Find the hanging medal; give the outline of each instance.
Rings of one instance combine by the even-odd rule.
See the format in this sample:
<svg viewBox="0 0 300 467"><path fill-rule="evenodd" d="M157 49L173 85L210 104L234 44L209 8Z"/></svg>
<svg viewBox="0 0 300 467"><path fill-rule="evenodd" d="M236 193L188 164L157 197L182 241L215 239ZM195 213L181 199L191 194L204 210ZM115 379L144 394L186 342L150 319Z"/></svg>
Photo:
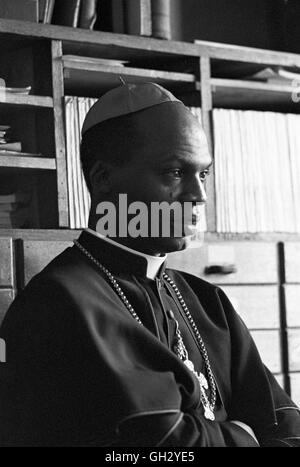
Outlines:
<svg viewBox="0 0 300 467"><path fill-rule="evenodd" d="M203 406L204 412L204 418L211 420L215 420L215 417L208 396L206 392L209 388L207 380L204 374L195 370L193 362L189 358L187 350L184 344L182 336L180 331L178 322L175 318L174 314L170 309L168 312L169 316L175 323L175 336L174 351L176 355L180 358L188 369L193 373L197 380L199 384L200 390L200 396L201 402Z"/></svg>

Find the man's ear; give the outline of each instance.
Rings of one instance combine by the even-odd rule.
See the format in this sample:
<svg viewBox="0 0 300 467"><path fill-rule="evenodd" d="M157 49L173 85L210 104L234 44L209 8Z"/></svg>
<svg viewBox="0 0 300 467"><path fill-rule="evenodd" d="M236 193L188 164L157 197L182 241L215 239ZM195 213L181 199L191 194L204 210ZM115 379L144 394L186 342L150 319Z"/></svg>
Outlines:
<svg viewBox="0 0 300 467"><path fill-rule="evenodd" d="M112 183L111 177L113 168L109 165L104 163L101 161L97 161L90 170L89 175L91 185L94 192L103 193L109 193L111 190L111 181Z"/></svg>

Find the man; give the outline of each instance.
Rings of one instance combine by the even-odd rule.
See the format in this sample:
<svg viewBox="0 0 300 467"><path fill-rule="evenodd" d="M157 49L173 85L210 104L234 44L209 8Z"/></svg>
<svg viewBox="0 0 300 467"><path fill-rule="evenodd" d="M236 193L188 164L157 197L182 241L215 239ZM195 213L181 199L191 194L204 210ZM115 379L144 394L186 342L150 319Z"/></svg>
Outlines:
<svg viewBox="0 0 300 467"><path fill-rule="evenodd" d="M166 265L166 253L187 248L198 221L196 206L206 201L204 186L211 160L204 133L196 119L182 103L160 86L147 83L139 85L124 85L105 94L88 113L82 129L82 165L91 195L91 209L88 229L83 232L73 246L54 259L42 272L33 278L9 309L3 323L0 335L6 341L7 359L1 378L1 428L3 445L64 446L180 446L200 447L233 446L299 446L300 420L298 409L264 366L248 331L221 289L188 274L168 269ZM159 223L159 235L146 234L142 223L153 226L151 208L155 202L178 206L167 220L164 211ZM116 226L109 225L109 217L103 222L108 206L116 206ZM136 203L147 207L147 216L135 223ZM125 214L119 196L125 195L130 210ZM175 218L180 206L188 206L186 213ZM167 221L171 233L162 236L161 231Z"/></svg>

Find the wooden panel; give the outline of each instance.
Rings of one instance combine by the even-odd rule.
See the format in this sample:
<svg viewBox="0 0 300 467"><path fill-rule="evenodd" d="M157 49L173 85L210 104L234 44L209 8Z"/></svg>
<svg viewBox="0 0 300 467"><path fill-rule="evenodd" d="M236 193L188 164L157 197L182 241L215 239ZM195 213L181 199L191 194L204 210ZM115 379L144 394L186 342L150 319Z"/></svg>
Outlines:
<svg viewBox="0 0 300 467"><path fill-rule="evenodd" d="M292 373L291 375L290 373L291 392L291 396L293 401L300 407L300 373Z"/></svg>
<svg viewBox="0 0 300 467"><path fill-rule="evenodd" d="M52 80L53 92L54 114L55 145L56 149L57 186L58 209L59 221L59 227L69 227L69 211L67 185L66 151L66 141L64 121L64 110L63 106L64 84L62 58L62 44L58 41L53 41L51 45L52 61Z"/></svg>
<svg viewBox="0 0 300 467"><path fill-rule="evenodd" d="M280 336L279 331L251 331L251 334L255 342L260 353L262 359L266 366L274 373L281 373L282 369L281 360L281 355Z"/></svg>
<svg viewBox="0 0 300 467"><path fill-rule="evenodd" d="M288 335L289 357L289 365L290 371L300 371L300 329L289 329L288 331Z"/></svg>
<svg viewBox="0 0 300 467"><path fill-rule="evenodd" d="M288 327L300 327L300 285L290 285L284 285L285 295L286 307L287 319L287 323Z"/></svg>
<svg viewBox="0 0 300 467"><path fill-rule="evenodd" d="M31 169L54 170L56 169L56 162L54 158L36 157L22 156L22 153L16 154L18 153L12 153L8 155L4 152L0 153L0 167L16 168Z"/></svg>
<svg viewBox="0 0 300 467"><path fill-rule="evenodd" d="M0 93L0 101L1 105L10 105L32 107L40 107L53 108L53 101L52 97L45 96L27 95L23 95L4 93Z"/></svg>
<svg viewBox="0 0 300 467"><path fill-rule="evenodd" d="M77 50L80 46L86 55L100 53L102 57L114 55L114 58L122 58L122 51L127 51L128 56L130 51L133 58L137 57L139 54L148 55L152 52L180 55L194 56L203 55L225 59L274 65L291 66L300 66L300 59L299 55L291 53L285 53L240 46L203 41L199 41L195 44L177 41L164 41L159 39L147 38L140 36L131 36L106 32L100 32L62 26L23 22L25 21L7 20L0 19L0 33L10 33L19 34L25 37L35 37L64 40L67 43L73 42Z"/></svg>
<svg viewBox="0 0 300 467"><path fill-rule="evenodd" d="M0 289L0 325L8 308L15 297L15 293L13 289Z"/></svg>
<svg viewBox="0 0 300 467"><path fill-rule="evenodd" d="M65 82L65 93L68 94L84 96L98 96L119 85L120 83L119 77L122 76L127 83L143 83L152 81L165 87L174 92L185 90L185 92L191 91L195 89L195 76L191 74L185 73L172 72L155 70L115 66L84 66L84 64L80 63L65 61L66 67L64 72Z"/></svg>
<svg viewBox="0 0 300 467"><path fill-rule="evenodd" d="M263 286L222 286L222 288L231 300L236 310L244 321L249 329L257 329L280 328L279 302L278 289L276 285L265 285Z"/></svg>
<svg viewBox="0 0 300 467"><path fill-rule="evenodd" d="M8 238L0 238L0 286L14 286L13 260L13 248L12 239Z"/></svg>
<svg viewBox="0 0 300 467"><path fill-rule="evenodd" d="M286 282L300 283L300 242L286 242L284 245L285 262Z"/></svg>
<svg viewBox="0 0 300 467"><path fill-rule="evenodd" d="M42 270L47 264L65 249L73 244L71 242L61 241L35 241L25 240L24 243L24 277L25 285L36 274Z"/></svg>
<svg viewBox="0 0 300 467"><path fill-rule="evenodd" d="M276 244L260 242L222 242L216 243L205 244L201 247L196 249L190 248L181 252L168 254L168 265L173 268L185 271L217 284L239 284L247 283L251 284L268 283L276 283L278 279L277 252ZM236 272L228 274L204 274L205 266L217 265L222 265L227 264L234 264L236 268Z"/></svg>

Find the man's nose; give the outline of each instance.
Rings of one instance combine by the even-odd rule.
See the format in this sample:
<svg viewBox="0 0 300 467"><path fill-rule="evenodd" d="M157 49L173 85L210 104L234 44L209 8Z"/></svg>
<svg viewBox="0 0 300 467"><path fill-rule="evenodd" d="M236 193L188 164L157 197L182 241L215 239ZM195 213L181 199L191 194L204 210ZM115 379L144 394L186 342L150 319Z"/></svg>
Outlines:
<svg viewBox="0 0 300 467"><path fill-rule="evenodd" d="M205 188L204 183L202 180L197 178L198 179L193 179L188 185L186 192L188 193L189 200L195 202L204 204L207 200L207 196Z"/></svg>

